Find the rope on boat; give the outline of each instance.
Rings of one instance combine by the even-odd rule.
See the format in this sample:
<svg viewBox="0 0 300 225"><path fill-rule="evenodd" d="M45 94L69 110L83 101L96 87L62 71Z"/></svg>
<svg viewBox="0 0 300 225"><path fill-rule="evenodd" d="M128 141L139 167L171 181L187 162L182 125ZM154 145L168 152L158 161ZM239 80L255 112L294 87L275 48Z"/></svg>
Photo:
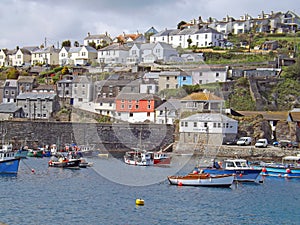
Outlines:
<svg viewBox="0 0 300 225"><path fill-rule="evenodd" d="M26 164L24 160L21 160L28 169L33 173L35 173L35 170L31 168Z"/></svg>

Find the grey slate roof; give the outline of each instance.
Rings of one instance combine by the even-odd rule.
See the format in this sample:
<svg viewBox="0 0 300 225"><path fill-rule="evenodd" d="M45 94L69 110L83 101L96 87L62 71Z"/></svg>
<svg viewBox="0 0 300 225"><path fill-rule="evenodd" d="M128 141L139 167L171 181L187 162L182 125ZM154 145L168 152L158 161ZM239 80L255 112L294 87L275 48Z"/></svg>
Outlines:
<svg viewBox="0 0 300 225"><path fill-rule="evenodd" d="M152 94L140 93L123 93L119 94L116 98L118 100L123 100L121 99L130 100L148 100L161 99L157 96Z"/></svg>
<svg viewBox="0 0 300 225"><path fill-rule="evenodd" d="M17 100L23 100L30 99L35 100L39 98L42 99L51 99L51 100L55 99L56 95L55 93L51 93L47 92L48 93L32 92L25 92L27 93L22 93L17 96Z"/></svg>
<svg viewBox="0 0 300 225"><path fill-rule="evenodd" d="M169 111L172 110L177 110L181 108L181 103L179 99L169 99L169 100L165 102L156 108L156 110L165 110L166 107Z"/></svg>
<svg viewBox="0 0 300 225"><path fill-rule="evenodd" d="M212 122L216 121L229 122L237 122L237 121L226 116L222 114L214 113L200 113L187 117L183 119L180 120L183 121L201 121Z"/></svg>
<svg viewBox="0 0 300 225"><path fill-rule="evenodd" d="M15 103L4 103L0 104L0 113L13 113L19 110L20 108L21 110L21 107L17 107Z"/></svg>

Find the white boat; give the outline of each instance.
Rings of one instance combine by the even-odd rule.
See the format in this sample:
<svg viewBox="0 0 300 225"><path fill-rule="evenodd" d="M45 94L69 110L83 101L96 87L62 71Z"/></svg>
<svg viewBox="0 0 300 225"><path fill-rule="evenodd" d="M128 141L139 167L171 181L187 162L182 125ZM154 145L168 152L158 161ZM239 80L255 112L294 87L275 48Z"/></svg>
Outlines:
<svg viewBox="0 0 300 225"><path fill-rule="evenodd" d="M190 173L190 174L183 176L168 176L168 181L169 179L170 184L174 185L183 186L198 186L219 187L230 187L232 184L234 180L234 176L233 174L229 175L230 174L218 175L212 175L207 173L203 173L199 174Z"/></svg>
<svg viewBox="0 0 300 225"><path fill-rule="evenodd" d="M124 161L126 164L140 166L147 166L154 165L154 160L152 152L142 151L138 149L137 149L133 151L129 151L125 153L124 157Z"/></svg>

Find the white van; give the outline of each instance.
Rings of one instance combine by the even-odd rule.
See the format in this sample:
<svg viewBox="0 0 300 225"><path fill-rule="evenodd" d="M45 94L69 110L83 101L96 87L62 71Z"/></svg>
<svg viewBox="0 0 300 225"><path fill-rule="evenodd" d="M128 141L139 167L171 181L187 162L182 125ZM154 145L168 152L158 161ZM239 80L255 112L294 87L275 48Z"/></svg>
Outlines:
<svg viewBox="0 0 300 225"><path fill-rule="evenodd" d="M251 137L242 137L238 139L237 144L238 145L251 145L252 139Z"/></svg>
<svg viewBox="0 0 300 225"><path fill-rule="evenodd" d="M268 140L266 139L258 139L256 143L255 142L255 147L259 148L260 147L264 148L267 147L268 143Z"/></svg>

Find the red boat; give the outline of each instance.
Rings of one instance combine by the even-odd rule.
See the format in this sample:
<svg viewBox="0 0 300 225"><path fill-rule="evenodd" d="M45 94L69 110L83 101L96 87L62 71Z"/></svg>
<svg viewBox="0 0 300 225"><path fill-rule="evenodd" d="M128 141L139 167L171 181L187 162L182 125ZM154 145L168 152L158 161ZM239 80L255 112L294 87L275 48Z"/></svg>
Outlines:
<svg viewBox="0 0 300 225"><path fill-rule="evenodd" d="M167 165L171 163L171 156L169 154L161 152L155 152L153 153L154 157L154 165Z"/></svg>

